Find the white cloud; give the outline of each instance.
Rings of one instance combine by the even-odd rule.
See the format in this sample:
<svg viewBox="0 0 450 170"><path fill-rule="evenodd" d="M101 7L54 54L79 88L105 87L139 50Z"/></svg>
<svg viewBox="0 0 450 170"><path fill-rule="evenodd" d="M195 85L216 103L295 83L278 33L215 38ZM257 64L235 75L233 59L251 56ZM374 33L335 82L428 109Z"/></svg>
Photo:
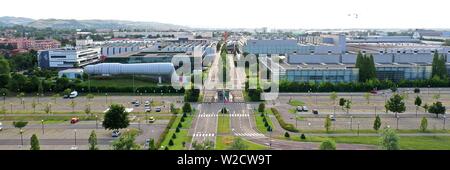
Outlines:
<svg viewBox="0 0 450 170"><path fill-rule="evenodd" d="M448 20L450 13L446 9L450 3L445 1L437 0L413 0L405 1L383 0L309 0L305 1L291 0L157 0L153 1L145 0L73 0L69 1L63 0L58 1L50 0L15 0L1 2L0 16L18 16L36 18L91 19L113 19L162 22L198 27L238 27L253 28L257 27L284 28L359 28L363 27L378 28L418 28L422 27L433 28L450 28ZM347 16L353 13L358 13L358 19Z"/></svg>

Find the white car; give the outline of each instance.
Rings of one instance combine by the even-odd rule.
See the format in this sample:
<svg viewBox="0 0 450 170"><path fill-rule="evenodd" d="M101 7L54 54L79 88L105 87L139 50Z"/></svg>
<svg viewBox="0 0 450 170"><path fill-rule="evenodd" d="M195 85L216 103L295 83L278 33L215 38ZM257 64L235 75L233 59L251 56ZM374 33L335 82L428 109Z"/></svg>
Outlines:
<svg viewBox="0 0 450 170"><path fill-rule="evenodd" d="M70 93L69 98L76 98L78 96L78 92L76 91L74 91Z"/></svg>
<svg viewBox="0 0 450 170"><path fill-rule="evenodd" d="M333 115L329 115L330 120L332 121L336 121L336 117Z"/></svg>
<svg viewBox="0 0 450 170"><path fill-rule="evenodd" d="M151 108L149 107L145 107L144 111L147 112L151 112Z"/></svg>
<svg viewBox="0 0 450 170"><path fill-rule="evenodd" d="M145 106L150 106L150 102L149 101L145 101Z"/></svg>
<svg viewBox="0 0 450 170"><path fill-rule="evenodd" d="M120 131L116 130L115 129L112 133L112 137L119 137L120 135Z"/></svg>
<svg viewBox="0 0 450 170"><path fill-rule="evenodd" d="M2 123L0 121L0 131L4 130L3 129Z"/></svg>

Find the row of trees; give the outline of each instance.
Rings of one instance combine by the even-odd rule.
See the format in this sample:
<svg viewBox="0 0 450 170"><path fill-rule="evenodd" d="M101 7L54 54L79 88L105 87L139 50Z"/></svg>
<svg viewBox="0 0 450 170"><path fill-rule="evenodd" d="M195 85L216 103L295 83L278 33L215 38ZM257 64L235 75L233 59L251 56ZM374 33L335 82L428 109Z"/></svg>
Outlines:
<svg viewBox="0 0 450 170"><path fill-rule="evenodd" d="M371 53L368 57L365 53L364 56L360 51L357 55L355 66L355 67L359 69L359 81L361 82L365 82L368 80L376 79L376 70L373 56Z"/></svg>

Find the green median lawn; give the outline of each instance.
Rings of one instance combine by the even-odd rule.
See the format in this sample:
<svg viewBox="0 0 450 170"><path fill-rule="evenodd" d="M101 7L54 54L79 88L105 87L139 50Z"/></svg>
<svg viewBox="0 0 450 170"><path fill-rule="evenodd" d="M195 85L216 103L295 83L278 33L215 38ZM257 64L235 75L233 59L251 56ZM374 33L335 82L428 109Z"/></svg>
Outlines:
<svg viewBox="0 0 450 170"><path fill-rule="evenodd" d="M192 138L189 134L189 130L192 124L193 120L194 114L191 115L187 114L187 117L183 118L186 120L182 123L182 128L180 128L180 132L176 133L176 129L179 123L181 122L182 116L180 113L175 120L171 128L165 137L162 143L161 142L161 146L165 147L168 146L170 150L185 150L188 144L189 143L190 143ZM169 147L169 143L171 139L173 141L173 145ZM172 137L175 133L176 137L174 140ZM185 142L186 146L183 146L183 142Z"/></svg>
<svg viewBox="0 0 450 170"><path fill-rule="evenodd" d="M413 136L415 137L409 136L401 136L399 144L402 150L450 150L450 136ZM305 140L301 140L299 136L291 137L294 141L315 142L321 142L328 138L333 139L336 143L357 144L379 145L380 139L379 137L371 136L370 137L366 136L353 136L331 137L311 136L307 136ZM284 138L283 136L279 138Z"/></svg>
<svg viewBox="0 0 450 170"><path fill-rule="evenodd" d="M288 101L288 104L295 107L300 106L306 105L305 104L305 103L301 101L293 99L292 100L291 99L289 103Z"/></svg>
<svg viewBox="0 0 450 170"><path fill-rule="evenodd" d="M217 136L216 141L216 150L227 150L233 142L236 137L232 136ZM248 146L248 150L263 150L268 149L268 147L263 145L257 144L247 140L243 139L245 145L246 144Z"/></svg>
<svg viewBox="0 0 450 170"><path fill-rule="evenodd" d="M270 109L267 109L265 114L262 116L261 117L261 113L255 113L255 116L256 126L259 131L263 133L267 133L268 131L267 132L267 127L265 125L265 121L264 123L263 119L266 118L267 123L270 127L274 128L273 124L271 120L267 115L270 114L272 114Z"/></svg>
<svg viewBox="0 0 450 170"><path fill-rule="evenodd" d="M218 134L227 134L231 133L230 120L230 116L228 114L222 115L224 114L220 114L218 118L218 122L217 131Z"/></svg>

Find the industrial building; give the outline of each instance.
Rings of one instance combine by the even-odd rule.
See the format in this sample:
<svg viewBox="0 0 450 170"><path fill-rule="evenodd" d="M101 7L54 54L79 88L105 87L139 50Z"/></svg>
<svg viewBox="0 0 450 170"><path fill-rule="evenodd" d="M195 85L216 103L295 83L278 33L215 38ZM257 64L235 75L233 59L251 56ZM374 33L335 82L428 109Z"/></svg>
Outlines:
<svg viewBox="0 0 450 170"><path fill-rule="evenodd" d="M81 48L77 47L66 47L62 48L38 51L37 59L39 67L44 68L71 68L77 65L81 67L90 64L95 63L100 61L101 57L100 48L98 47Z"/></svg>
<svg viewBox="0 0 450 170"><path fill-rule="evenodd" d="M175 72L174 65L171 63L147 63L131 64L109 63L100 63L102 64L89 65L84 68L84 72L90 75L112 76L115 75L133 75L146 76L146 77L158 79L159 83L163 81L170 81Z"/></svg>

